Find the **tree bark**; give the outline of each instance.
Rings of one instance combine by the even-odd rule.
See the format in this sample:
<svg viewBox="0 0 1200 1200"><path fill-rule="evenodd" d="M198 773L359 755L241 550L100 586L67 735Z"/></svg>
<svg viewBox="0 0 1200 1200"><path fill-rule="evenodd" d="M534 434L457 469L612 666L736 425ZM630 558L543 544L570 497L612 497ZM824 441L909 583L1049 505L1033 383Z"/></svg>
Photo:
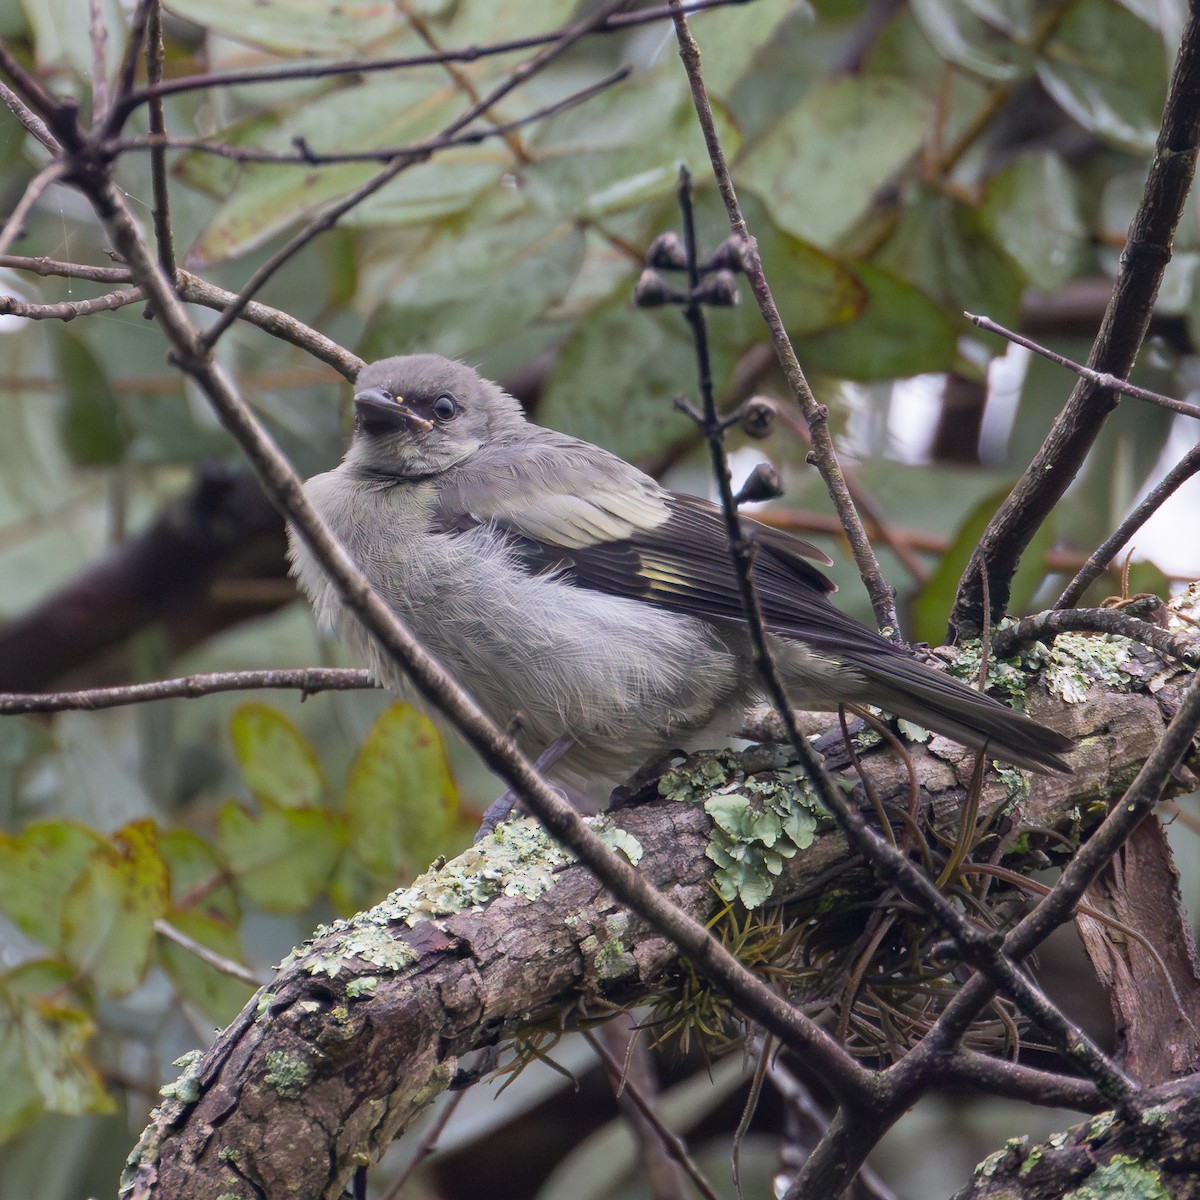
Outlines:
<svg viewBox="0 0 1200 1200"><path fill-rule="evenodd" d="M677 956L670 943L641 924L528 822L511 827L359 917L323 930L292 956L209 1050L190 1065L157 1111L130 1161L122 1195L178 1199L203 1196L337 1197L356 1168L377 1159L394 1137L455 1080L463 1055L514 1037L557 1031L580 1019L644 1001L667 982ZM1045 698L1036 715L1080 739L1074 776L1036 776L1018 804L993 772L984 788L982 812L1012 824L1011 833L1076 840L1104 814L1095 797L1120 795L1163 728L1188 673L1171 671L1143 651L1135 656L1157 690L1132 692L1096 687L1083 704ZM610 829L626 831L643 874L693 916L708 920L722 904L711 885L715 865L707 856L711 827L699 781L716 779L725 789L743 771L757 783L788 776L779 748L754 747L741 756L701 757L665 789L678 798L697 788L687 804L663 797L601 818ZM881 890L828 822L779 875L774 897L812 913L833 880L849 905ZM923 802L951 837L973 763L970 755L942 738L913 749ZM882 799L908 807L909 774L891 754L875 752L864 757L864 768ZM1185 769L1178 788L1196 785Z"/></svg>

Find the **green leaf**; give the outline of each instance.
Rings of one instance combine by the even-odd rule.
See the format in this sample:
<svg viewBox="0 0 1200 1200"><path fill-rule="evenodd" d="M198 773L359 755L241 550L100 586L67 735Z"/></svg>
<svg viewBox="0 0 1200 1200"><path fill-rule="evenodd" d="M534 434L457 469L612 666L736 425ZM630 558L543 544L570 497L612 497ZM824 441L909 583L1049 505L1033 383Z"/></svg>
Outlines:
<svg viewBox="0 0 1200 1200"><path fill-rule="evenodd" d="M322 809L281 808L264 801L260 813L254 816L232 801L222 809L218 819L218 848L243 897L269 912L298 912L308 907L323 892L345 843L345 829L338 815Z"/></svg>
<svg viewBox="0 0 1200 1200"><path fill-rule="evenodd" d="M997 83L1012 83L1032 73L1033 61L1027 46L1033 32L1035 12L1033 5L1025 0L913 0L910 7L923 32L943 59L978 77Z"/></svg>
<svg viewBox="0 0 1200 1200"><path fill-rule="evenodd" d="M102 365L83 340L62 327L57 327L54 339L55 358L64 396L61 418L61 436L68 453L78 466L91 466L119 463L122 459L129 441L129 434L115 393L110 386Z"/></svg>
<svg viewBox="0 0 1200 1200"><path fill-rule="evenodd" d="M290 720L279 711L263 703L251 702L239 706L230 718L230 731L235 752L247 786L256 799L291 808L310 807L318 804L327 786L315 747Z"/></svg>
<svg viewBox="0 0 1200 1200"><path fill-rule="evenodd" d="M1018 264L1035 287L1050 292L1077 273L1085 253L1088 231L1080 212L1074 178L1058 156L1046 152L1024 155L988 181L983 216L995 239Z"/></svg>
<svg viewBox="0 0 1200 1200"><path fill-rule="evenodd" d="M634 460L652 456L695 436L694 426L672 405L674 395L695 391L696 365L694 348L679 313L636 310L625 300L600 307L572 333L552 369L538 407L539 422L601 445L623 457ZM726 348L716 343L714 349L713 378L727 380L734 361Z"/></svg>
<svg viewBox="0 0 1200 1200"><path fill-rule="evenodd" d="M167 867L157 849L154 822L143 820L130 823L114 834L111 841L92 850L83 872L69 890L63 904L62 921L65 952L69 960L90 977L99 992L121 996L139 985L146 972L154 937L154 921L166 912L168 893Z"/></svg>
<svg viewBox="0 0 1200 1200"><path fill-rule="evenodd" d="M157 949L162 964L182 996L194 1003L208 1018L221 1025L227 1024L246 1002L253 990L251 986L218 969L166 936L159 935ZM228 923L201 912L170 910L166 919L176 929L224 958L240 963L244 961L244 953L237 933Z"/></svg>
<svg viewBox="0 0 1200 1200"><path fill-rule="evenodd" d="M159 850L168 867L172 912L186 911L201 913L235 926L240 920L241 913L233 887L225 878L225 870L214 849L202 838L189 830L178 829L159 833Z"/></svg>
<svg viewBox="0 0 1200 1200"><path fill-rule="evenodd" d="M441 222L420 232L398 278L386 279L387 303L375 314L359 352L370 361L412 347L457 358L509 339L538 319L571 288L583 260L585 235L575 222L551 218L524 204L506 214L492 196L459 220Z"/></svg>
<svg viewBox="0 0 1200 1200"><path fill-rule="evenodd" d="M258 139L261 149L294 154L294 139L301 138L317 153L370 151L407 145L437 134L462 108L461 95L451 86L431 87L429 79L406 76L374 76L362 82L344 85L318 98L305 100ZM189 251L188 262L197 269L226 261L255 247L304 218L309 218L378 174L384 164L369 162L323 166L245 163L228 198L221 204ZM463 210L485 188L495 183L510 164L511 153L500 143L458 147L438 153L435 160L408 168L371 199L341 219L343 225L416 223Z"/></svg>
<svg viewBox="0 0 1200 1200"><path fill-rule="evenodd" d="M899 79L879 76L848 76L815 85L745 156L737 171L741 183L756 193L783 229L818 246L833 246L869 209L877 192L921 146L930 112L930 101L918 89Z"/></svg>
<svg viewBox="0 0 1200 1200"><path fill-rule="evenodd" d="M860 317L850 322L795 339L796 350L803 367L841 378L863 380L888 379L947 369L955 361L956 328L940 307L916 287L888 271L867 263L855 263L852 270L865 297Z"/></svg>
<svg viewBox="0 0 1200 1200"><path fill-rule="evenodd" d="M1086 129L1123 149L1142 154L1153 149L1162 116L1170 57L1159 33L1115 0L1081 0L1068 6L1065 18L1045 50L1037 68L1038 79L1054 100Z"/></svg>
<svg viewBox="0 0 1200 1200"><path fill-rule="evenodd" d="M402 702L386 709L370 728L350 768L342 804L348 825L349 848L372 876L393 885L413 876L438 855L457 851L470 837L460 817L457 794L440 735L430 720L408 704Z"/></svg>
<svg viewBox="0 0 1200 1200"><path fill-rule="evenodd" d="M44 1110L72 1115L114 1111L114 1106L85 1053L94 1034L94 1024L73 991L73 970L62 963L34 961L0 974L0 1074L5 1084L0 1090L0 1140L5 1140L26 1127Z"/></svg>
<svg viewBox="0 0 1200 1200"><path fill-rule="evenodd" d="M1024 276L1012 258L995 242L979 211L951 196L923 189L903 210L898 224L874 262L891 270L939 302L955 318L964 310L988 315L1001 323L1011 325L1015 319L1025 284Z"/></svg>
<svg viewBox="0 0 1200 1200"><path fill-rule="evenodd" d="M396 28L397 16L394 5L380 0L339 0L335 9L323 0L255 0L252 5L239 0L170 0L166 6L173 13L203 28L240 43L259 46L282 55L316 54L333 57L350 57L371 47Z"/></svg>
<svg viewBox="0 0 1200 1200"><path fill-rule="evenodd" d="M63 905L68 892L83 873L92 854L107 846L104 839L80 824L67 821L50 821L31 824L18 836L0 835L0 908L25 933L55 952L63 948L62 922Z"/></svg>
<svg viewBox="0 0 1200 1200"><path fill-rule="evenodd" d="M698 175L709 161L682 73L672 68L637 77L544 122L531 137L538 157L522 174L540 203L549 211L577 220L597 221L674 194L681 162L690 164ZM719 104L713 113L727 154L734 154L741 136Z"/></svg>

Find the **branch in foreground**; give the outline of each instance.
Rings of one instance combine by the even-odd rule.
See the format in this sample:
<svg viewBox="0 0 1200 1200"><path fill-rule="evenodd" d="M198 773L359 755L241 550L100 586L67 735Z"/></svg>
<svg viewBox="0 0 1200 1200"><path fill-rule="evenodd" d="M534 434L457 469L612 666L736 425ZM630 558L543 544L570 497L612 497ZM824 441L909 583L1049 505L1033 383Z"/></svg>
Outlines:
<svg viewBox="0 0 1200 1200"><path fill-rule="evenodd" d="M1059 1200L1066 1196L1184 1197L1194 1195L1196 1176L1200 1166L1200 1078L1194 1076L1159 1089L1152 1097L1154 1120L1129 1122L1107 1113L1064 1134L1056 1134L1040 1145L1030 1146L1025 1138L1016 1139L977 1166L972 1184L956 1193L955 1200Z"/></svg>
<svg viewBox="0 0 1200 1200"><path fill-rule="evenodd" d="M770 334L781 369L807 421L812 441L814 463L820 472L837 511L874 610L878 626L885 635L896 635L899 627L893 590L887 585L859 517L837 459L828 427L828 411L816 401L798 360L768 284L754 238L748 228L740 206L720 140L700 68L700 51L688 28L685 5L679 0L671 0L670 7L675 24L680 57L687 75L696 112L733 234L742 244L742 266Z"/></svg>
<svg viewBox="0 0 1200 1200"><path fill-rule="evenodd" d="M464 1054L513 1036L554 1037L561 1029L661 991L670 975L678 950L618 904L584 867L572 863L530 822L517 822L364 915L322 932L300 951L169 1093L132 1160L126 1196L192 1197L217 1194L240 1173L272 1195L333 1197L357 1164L379 1158L389 1142L452 1082ZM600 822L610 841L631 847L642 874L696 919L707 920L722 904L710 884L717 867L707 855L711 833L701 780L712 779L714 759L701 758L666 790L683 796L682 779L694 780L697 794L621 810ZM1086 778L1038 780L1022 807L1020 830L1071 829L1085 802L1136 768L1138 746L1157 736L1178 681L1156 696L1099 691L1069 710L1084 735L1106 740ZM828 882L836 879L846 908L869 904L880 891L838 832L828 827L784 866L775 896L814 911L829 903ZM944 763L919 750L919 773L942 830L953 830L964 793ZM907 805L908 772L886 753L865 758L872 779L888 801ZM1095 1091L1085 1083L1037 1071L1037 1091L1046 1098L1095 1106ZM1009 1092L1031 1082L1029 1071L995 1059L979 1076L982 1091ZM759 749L741 756L745 769L758 771L746 792L766 784L782 761ZM994 777L985 793L984 810L996 814L1010 802L1003 784ZM812 989L823 1000L838 984L818 978ZM954 1080L969 1085L971 1072L963 1068Z"/></svg>
<svg viewBox="0 0 1200 1200"><path fill-rule="evenodd" d="M1053 607L1066 610L1078 601L1089 586L1107 570L1119 552L1142 526L1183 484L1200 470L1200 442L1197 442L1163 478L1086 561L1063 591Z"/></svg>

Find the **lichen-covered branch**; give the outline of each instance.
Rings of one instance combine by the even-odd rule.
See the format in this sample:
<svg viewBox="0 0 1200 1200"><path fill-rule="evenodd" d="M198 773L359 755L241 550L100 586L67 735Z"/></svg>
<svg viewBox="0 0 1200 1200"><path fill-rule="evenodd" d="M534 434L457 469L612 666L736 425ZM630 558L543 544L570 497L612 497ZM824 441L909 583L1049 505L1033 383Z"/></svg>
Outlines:
<svg viewBox="0 0 1200 1200"><path fill-rule="evenodd" d="M478 1048L534 1031L551 1032L645 999L666 986L678 959L672 946L611 898L593 876L528 822L509 827L364 915L322 931L287 963L208 1052L194 1061L171 1089L133 1156L123 1195L130 1197L248 1196L336 1197L357 1165L370 1161L453 1080L461 1058ZM733 891L754 887L754 870L724 871L717 864L732 857L752 866L755 852L775 895L810 913L860 904L881 888L869 871L853 871L857 860L831 822L811 812L801 783L782 749L763 747L738 755L705 756L664 776L653 803L619 810L599 822L603 837L637 863L640 873L696 919L709 920L723 905L714 885ZM1048 828L1075 838L1103 814L1096 795L1119 795L1161 730L1190 672L1181 669L1173 679L1147 652L1131 648L1122 671L1127 686L1069 690L1065 674L1054 678L1061 694L1040 703L1038 715L1081 737L1080 771L1071 778L992 776L984 791L984 812L1004 815L1016 840ZM970 756L937 738L914 756L923 799L944 831L953 829L970 771ZM769 813L786 793L793 812L810 813L769 845L754 846L751 821L739 843L735 807ZM891 755L868 752L863 763L881 799L907 803L908 773Z"/></svg>

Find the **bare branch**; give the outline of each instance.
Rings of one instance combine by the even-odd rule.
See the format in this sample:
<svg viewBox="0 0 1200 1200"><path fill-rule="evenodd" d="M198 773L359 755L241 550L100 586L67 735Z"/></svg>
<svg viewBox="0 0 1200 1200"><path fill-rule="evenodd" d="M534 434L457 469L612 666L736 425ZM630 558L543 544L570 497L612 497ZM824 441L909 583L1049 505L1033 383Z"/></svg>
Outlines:
<svg viewBox="0 0 1200 1200"><path fill-rule="evenodd" d="M171 698L193 698L226 692L268 689L299 691L304 697L324 691L369 689L376 686L366 670L343 668L314 668L252 670L196 674L139 684L60 692L24 694L0 693L0 715L105 709Z"/></svg>
<svg viewBox="0 0 1200 1200"><path fill-rule="evenodd" d="M41 145L52 153L57 154L62 148L43 119L31 110L7 84L0 82L0 98L23 126Z"/></svg>
<svg viewBox="0 0 1200 1200"><path fill-rule="evenodd" d="M78 317L105 311L113 311L142 301L144 297L140 288L132 288L85 300L41 304L21 301L15 297L0 294L0 315L16 316L31 320L54 320L68 322Z"/></svg>
<svg viewBox="0 0 1200 1200"><path fill-rule="evenodd" d="M1126 380L1108 373L1097 372L1051 350L1035 341L1005 327L987 317L964 312L964 316L980 328L998 335L1049 360L1073 372L1102 389L1110 390L1160 406L1188 416L1200 418L1200 407L1132 384Z"/></svg>
<svg viewBox="0 0 1200 1200"><path fill-rule="evenodd" d="M1170 258L1172 238L1193 178L1200 139L1200 106L1194 101L1200 89L1200 11L1191 6L1171 81L1150 172L1122 254L1120 271L1101 327L1087 361L1090 369L1104 375L1127 376L1142 344L1165 265ZM980 574L987 570L993 621L1003 616L1020 555L1076 474L1120 397L1089 379L1080 379L1037 455L990 522L963 574L952 616L952 625L966 635L982 626Z"/></svg>
<svg viewBox="0 0 1200 1200"><path fill-rule="evenodd" d="M151 152L151 179L153 198L153 219L160 266L168 276L174 276L177 265L170 216L170 199L167 175L166 151L156 146ZM161 8L158 0L144 0L144 7L147 11L146 44L146 72L148 84L152 86L161 80L165 50L162 37ZM166 130L164 107L162 96L151 96L148 107L150 136L165 136ZM132 90L132 79L129 88L122 87L122 98Z"/></svg>
<svg viewBox="0 0 1200 1200"><path fill-rule="evenodd" d="M158 134L117 140L112 145L115 151L143 150L160 151L166 149L207 153L242 163L259 163L282 166L312 167L354 163L389 163L397 158L411 156L415 162L423 162L438 152L457 146L474 145L492 138L505 136L521 128L576 107L629 77L631 68L622 68L560 100L510 121L449 136L443 135L402 146L355 152L316 152L306 144L294 154L220 143L206 138L171 137Z"/></svg>
<svg viewBox="0 0 1200 1200"><path fill-rule="evenodd" d="M826 407L818 404L800 366L769 287L757 249L757 245L745 222L720 142L700 67L699 49L688 28L685 7L680 0L671 0L670 8L675 23L680 54L688 79L696 112L731 228L742 247L742 266L768 328L780 366L808 424L813 447L812 456L836 508L873 607L877 623L885 635L898 636L899 625L895 608L894 591L885 581L851 497L829 436Z"/></svg>
<svg viewBox="0 0 1200 1200"><path fill-rule="evenodd" d="M545 33L506 41L409 56L335 62L312 62L299 66L259 68L180 77L149 85L118 105L109 132L114 133L137 106L151 98L237 85L269 84L292 80L335 78L341 75L361 75L449 63L471 63L486 57L508 54L554 44L569 32L570 26ZM670 18L671 9L664 4L626 14L614 13L595 25L591 33L605 35ZM691 0L683 6L689 15L746 3L750 0Z"/></svg>
<svg viewBox="0 0 1200 1200"><path fill-rule="evenodd" d="M162 917L154 920L155 932L178 945L199 959L220 972L256 988L262 986L266 981L247 968L237 962L217 953L188 935Z"/></svg>
<svg viewBox="0 0 1200 1200"><path fill-rule="evenodd" d="M353 382L364 361L324 335L280 309L256 301L246 304L238 318L304 351L330 366L346 379ZM61 276L76 280L106 283L129 283L132 278L131 271L122 267L87 266L40 257L0 255L0 267L32 272L40 276ZM222 311L238 299L236 294L208 283L198 276L181 269L175 275L177 293L187 302ZM65 305L25 305L14 298L0 298L7 311L37 319L43 316L67 320L91 311L120 305L106 299L74 302L68 307L80 309L71 315ZM133 297L122 304L146 299L141 289L116 295Z"/></svg>
<svg viewBox="0 0 1200 1200"><path fill-rule="evenodd" d="M0 254L6 254L13 243L23 235L25 219L49 186L61 180L65 172L61 161L55 160L42 167L27 185L21 197L0 233Z"/></svg>
<svg viewBox="0 0 1200 1200"><path fill-rule="evenodd" d="M1055 602L1055 609L1065 609L1078 602L1088 587L1108 569L1118 553L1155 512L1190 478L1200 471L1200 442L1198 442L1162 479L1088 559Z"/></svg>

